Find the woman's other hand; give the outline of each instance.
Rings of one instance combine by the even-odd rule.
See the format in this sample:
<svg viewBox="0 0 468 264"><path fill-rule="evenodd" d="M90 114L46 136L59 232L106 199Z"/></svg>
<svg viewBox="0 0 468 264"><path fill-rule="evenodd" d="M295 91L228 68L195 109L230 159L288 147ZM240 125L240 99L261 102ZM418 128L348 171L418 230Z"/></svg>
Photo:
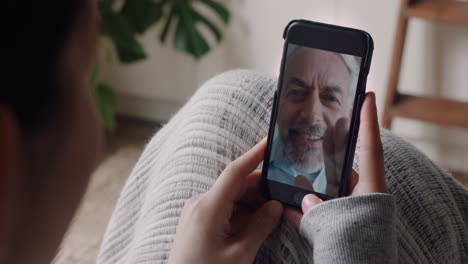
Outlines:
<svg viewBox="0 0 468 264"><path fill-rule="evenodd" d="M267 140L263 140L248 152L229 164L209 191L205 193L190 199L184 206L177 229L175 240L172 247L168 263L217 263L252 263L262 243L274 228L279 224L283 211L283 206L277 201L265 201L259 194L258 189L261 173L254 170L263 159ZM246 210L246 206L241 206L253 201L257 204L256 209Z"/></svg>

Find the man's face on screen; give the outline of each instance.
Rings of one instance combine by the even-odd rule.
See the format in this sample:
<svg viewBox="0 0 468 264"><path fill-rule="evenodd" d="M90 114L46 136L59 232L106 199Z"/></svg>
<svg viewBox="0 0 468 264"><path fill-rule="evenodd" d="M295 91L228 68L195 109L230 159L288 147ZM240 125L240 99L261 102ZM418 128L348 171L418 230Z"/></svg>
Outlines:
<svg viewBox="0 0 468 264"><path fill-rule="evenodd" d="M350 89L351 76L342 58L338 54L330 52L307 48L298 48L290 57L286 66L280 101L278 119L279 135L284 147L284 153L290 160L296 170L305 173L313 173L323 168L323 137L327 128L333 128L337 120L349 115L348 100Z"/></svg>

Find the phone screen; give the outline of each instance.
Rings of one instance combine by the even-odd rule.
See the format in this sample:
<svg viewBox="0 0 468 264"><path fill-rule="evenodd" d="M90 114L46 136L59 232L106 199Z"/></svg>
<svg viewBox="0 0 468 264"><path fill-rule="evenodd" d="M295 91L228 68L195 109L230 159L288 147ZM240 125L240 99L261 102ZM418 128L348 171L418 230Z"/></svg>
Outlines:
<svg viewBox="0 0 468 264"><path fill-rule="evenodd" d="M268 180L290 185L310 191L337 197L341 181L350 126L361 63L361 57L302 46L289 43L287 48L282 80L278 94L279 98L267 175Z"/></svg>

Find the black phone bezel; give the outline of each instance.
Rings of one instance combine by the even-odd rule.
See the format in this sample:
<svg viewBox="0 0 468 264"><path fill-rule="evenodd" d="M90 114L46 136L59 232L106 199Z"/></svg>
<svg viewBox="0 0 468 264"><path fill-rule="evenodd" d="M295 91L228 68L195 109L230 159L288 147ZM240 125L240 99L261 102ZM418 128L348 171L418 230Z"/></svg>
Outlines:
<svg viewBox="0 0 468 264"><path fill-rule="evenodd" d="M302 199L307 193L313 193L325 200L346 196L348 192L350 178L359 125L359 115L365 95L367 77L370 67L373 49L373 40L369 33L361 30L305 20L294 20L289 22L284 31L283 36L285 40L277 88L274 95L273 106L268 134L268 140L263 163L261 185L261 191L263 195L269 199L274 199L291 206L300 208ZM361 63L354 103L348 143L346 148L344 168L338 196L336 197L314 192L290 185L268 180L267 175L273 138L274 126L277 117L278 105L283 79L283 74L287 52L288 44L293 44L340 53L348 54L361 57ZM272 197L270 191L270 187L281 189L279 197Z"/></svg>

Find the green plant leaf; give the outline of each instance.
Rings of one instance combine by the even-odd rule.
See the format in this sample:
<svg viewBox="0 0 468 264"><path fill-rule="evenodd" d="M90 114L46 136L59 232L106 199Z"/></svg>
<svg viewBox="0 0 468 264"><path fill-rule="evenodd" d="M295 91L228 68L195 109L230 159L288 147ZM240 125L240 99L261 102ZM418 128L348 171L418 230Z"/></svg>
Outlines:
<svg viewBox="0 0 468 264"><path fill-rule="evenodd" d="M162 16L163 1L145 0L126 0L120 12L120 13L126 20L134 32L141 34L145 32L148 28L159 20Z"/></svg>
<svg viewBox="0 0 468 264"><path fill-rule="evenodd" d="M109 85L98 82L98 74L99 68L97 63L96 63L90 76L89 81L89 85L90 91L92 95L97 108L100 120L105 129L111 132L115 130L116 125L115 114L116 100L116 96L113 90Z"/></svg>
<svg viewBox="0 0 468 264"><path fill-rule="evenodd" d="M213 34L218 42L220 42L222 38L222 35L218 28L211 22L209 20L199 13L194 9L190 9L190 11L195 21L200 22L206 25L208 28Z"/></svg>
<svg viewBox="0 0 468 264"><path fill-rule="evenodd" d="M102 21L104 28L103 34L109 37L115 45L119 59L123 63L129 63L137 61L146 58L146 54L141 44L135 39L133 31L124 18L113 10L112 7L102 2L98 2L100 3L99 8L101 13Z"/></svg>
<svg viewBox="0 0 468 264"><path fill-rule="evenodd" d="M190 53L192 52L192 50L189 44L189 39L187 31L184 27L184 23L183 23L180 18L179 20L176 27L174 38L174 47L179 50Z"/></svg>
<svg viewBox="0 0 468 264"><path fill-rule="evenodd" d="M173 2L168 16L165 23L162 31L160 35L160 39L161 43L164 43L166 39L167 35L169 31L169 28L174 17L175 17L175 13L176 7L174 3Z"/></svg>
<svg viewBox="0 0 468 264"><path fill-rule="evenodd" d="M230 18L230 14L226 7L222 4L218 2L216 2L212 0L200 0L200 2L211 8L222 20L226 25L229 22Z"/></svg>
<svg viewBox="0 0 468 264"><path fill-rule="evenodd" d="M211 49L208 44L199 31L195 28L195 24L187 2L185 1L179 1L177 5L177 11L179 11L179 19L176 28L174 39L174 44L175 48L188 53L192 55L197 59L201 58L204 55Z"/></svg>
<svg viewBox="0 0 468 264"><path fill-rule="evenodd" d="M99 111L101 121L105 128L109 131L114 131L116 126L115 112L116 104L116 96L114 92L110 86L102 83L98 83L95 88L93 93L97 107Z"/></svg>

